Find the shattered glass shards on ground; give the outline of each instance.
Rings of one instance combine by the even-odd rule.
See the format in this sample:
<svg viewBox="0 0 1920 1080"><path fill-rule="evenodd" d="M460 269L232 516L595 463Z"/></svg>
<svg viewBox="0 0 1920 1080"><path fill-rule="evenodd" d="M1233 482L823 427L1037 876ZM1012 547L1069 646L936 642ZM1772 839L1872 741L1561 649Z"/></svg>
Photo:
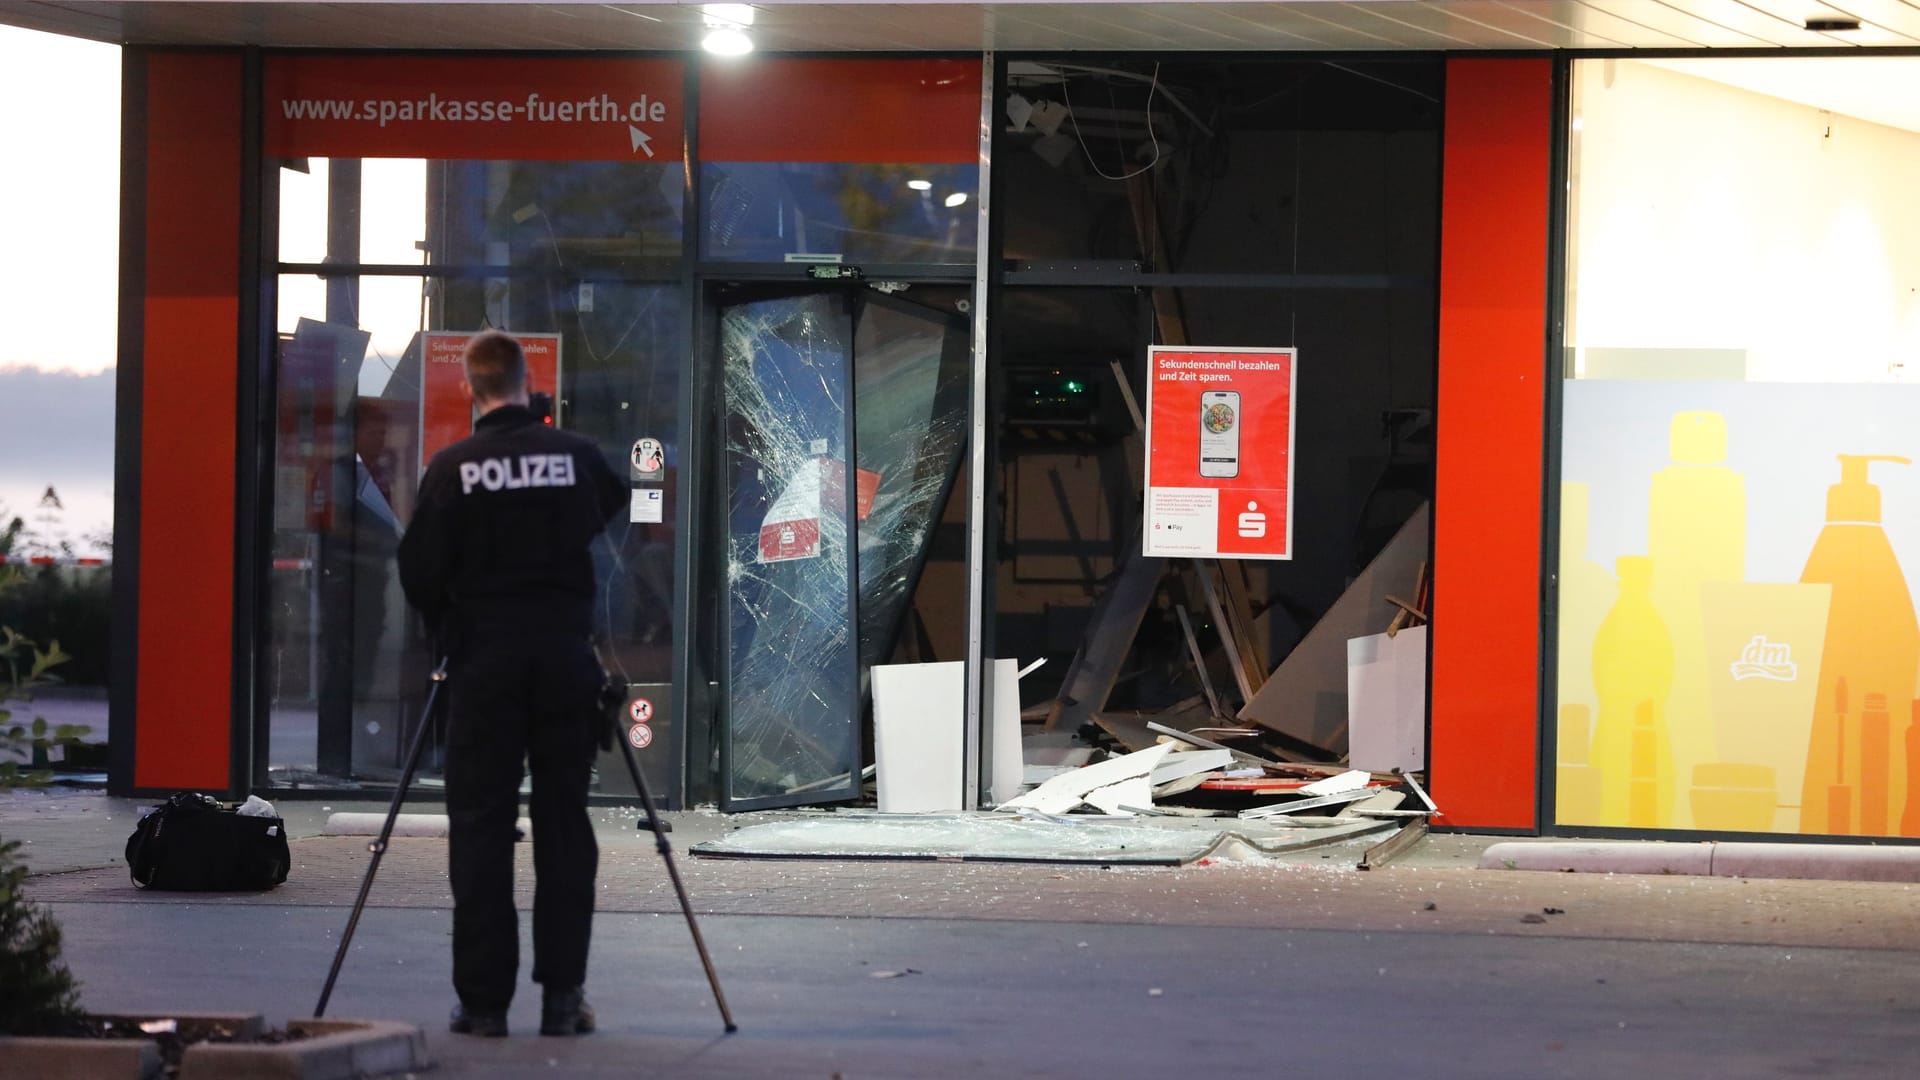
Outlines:
<svg viewBox="0 0 1920 1080"><path fill-rule="evenodd" d="M1102 819L1036 819L1004 815L894 815L839 813L829 816L751 825L691 848L694 854L731 857L893 859L1158 865L1184 865L1217 853L1240 858L1257 858L1328 845L1391 827L1386 822L1355 822L1352 826L1317 830L1304 838L1299 831L1271 831L1237 825L1230 829L1204 822L1188 821L1133 824Z"/></svg>

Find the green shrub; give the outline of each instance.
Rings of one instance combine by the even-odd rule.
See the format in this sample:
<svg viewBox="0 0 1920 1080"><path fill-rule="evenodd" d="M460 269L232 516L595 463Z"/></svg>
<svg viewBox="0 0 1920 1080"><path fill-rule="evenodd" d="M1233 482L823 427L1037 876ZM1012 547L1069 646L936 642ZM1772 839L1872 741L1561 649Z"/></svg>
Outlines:
<svg viewBox="0 0 1920 1080"><path fill-rule="evenodd" d="M14 858L19 842L0 842L0 1034L29 1035L57 1032L79 1015L78 985L60 958L61 930L47 910L28 904L21 893L28 870Z"/></svg>
<svg viewBox="0 0 1920 1080"><path fill-rule="evenodd" d="M0 584L0 622L37 641L61 641L74 656L61 670L62 681L68 685L102 687L108 684L111 613L111 567L50 566L14 566L11 584Z"/></svg>
<svg viewBox="0 0 1920 1080"><path fill-rule="evenodd" d="M69 659L56 640L45 651L9 627L0 626L0 791L13 786L45 784L52 776L45 768L50 748L77 746L91 729L83 725L50 726L44 718L34 718L30 724L13 723L9 702L31 703L33 689L59 681L50 670Z"/></svg>

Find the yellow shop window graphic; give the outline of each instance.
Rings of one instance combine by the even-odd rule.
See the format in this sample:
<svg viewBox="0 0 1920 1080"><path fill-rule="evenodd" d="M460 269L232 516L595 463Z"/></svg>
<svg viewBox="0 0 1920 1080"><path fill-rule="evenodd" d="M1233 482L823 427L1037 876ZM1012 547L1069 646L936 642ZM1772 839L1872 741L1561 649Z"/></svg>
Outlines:
<svg viewBox="0 0 1920 1080"><path fill-rule="evenodd" d="M1920 387L1627 380L1575 380L1566 385L1558 601L1556 820L1563 825L1920 838L1920 626L1907 573L1920 563L1920 468L1920 435L1910 421L1920 407Z"/></svg>

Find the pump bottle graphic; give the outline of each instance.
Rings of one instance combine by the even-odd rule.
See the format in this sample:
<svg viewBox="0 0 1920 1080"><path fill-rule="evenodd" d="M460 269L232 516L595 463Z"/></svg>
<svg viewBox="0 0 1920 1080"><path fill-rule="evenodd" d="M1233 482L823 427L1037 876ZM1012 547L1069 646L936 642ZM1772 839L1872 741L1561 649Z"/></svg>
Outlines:
<svg viewBox="0 0 1920 1080"><path fill-rule="evenodd" d="M1656 567L1647 556L1625 556L1618 558L1619 597L1601 625L1594 644L1592 667L1599 706L1589 761L1601 777L1599 825L1654 827L1670 819L1676 786L1666 722L1667 701L1673 684L1674 652L1669 634L1650 598Z"/></svg>
<svg viewBox="0 0 1920 1080"><path fill-rule="evenodd" d="M1814 545L1800 581L1830 585L1832 595L1801 797L1801 832L1808 833L1854 832L1864 823L1883 829L1902 818L1908 779L1905 757L1891 752L1887 717L1909 715L1914 700L1916 668L1920 666L1920 631L1908 586L1883 526L1880 488L1869 482L1868 466L1876 461L1910 465L1911 459L1893 456L1841 454L1841 482L1827 489L1826 523ZM1871 710L1831 709L1842 681L1855 701L1874 701ZM1833 795L1844 787L1849 811L1843 821ZM1875 806L1863 806L1863 796L1874 800ZM1869 763L1862 751L1880 758Z"/></svg>

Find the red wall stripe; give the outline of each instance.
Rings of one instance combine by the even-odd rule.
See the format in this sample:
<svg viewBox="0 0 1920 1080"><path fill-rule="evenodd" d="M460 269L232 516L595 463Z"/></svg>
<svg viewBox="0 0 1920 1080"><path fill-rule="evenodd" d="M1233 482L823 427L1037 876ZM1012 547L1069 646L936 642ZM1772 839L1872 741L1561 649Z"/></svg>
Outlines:
<svg viewBox="0 0 1920 1080"><path fill-rule="evenodd" d="M978 161L982 67L979 59L767 59L745 64L707 63L700 72L700 159L718 162L834 162L920 164L968 164Z"/></svg>
<svg viewBox="0 0 1920 1080"><path fill-rule="evenodd" d="M229 783L232 622L238 360L242 65L235 54L153 53L148 61L145 262L135 767L135 787L227 789Z"/></svg>
<svg viewBox="0 0 1920 1080"><path fill-rule="evenodd" d="M1551 124L1551 61L1454 59L1447 66L1441 243L1430 768L1434 798L1445 813L1440 823L1457 827L1537 828L1540 604Z"/></svg>

